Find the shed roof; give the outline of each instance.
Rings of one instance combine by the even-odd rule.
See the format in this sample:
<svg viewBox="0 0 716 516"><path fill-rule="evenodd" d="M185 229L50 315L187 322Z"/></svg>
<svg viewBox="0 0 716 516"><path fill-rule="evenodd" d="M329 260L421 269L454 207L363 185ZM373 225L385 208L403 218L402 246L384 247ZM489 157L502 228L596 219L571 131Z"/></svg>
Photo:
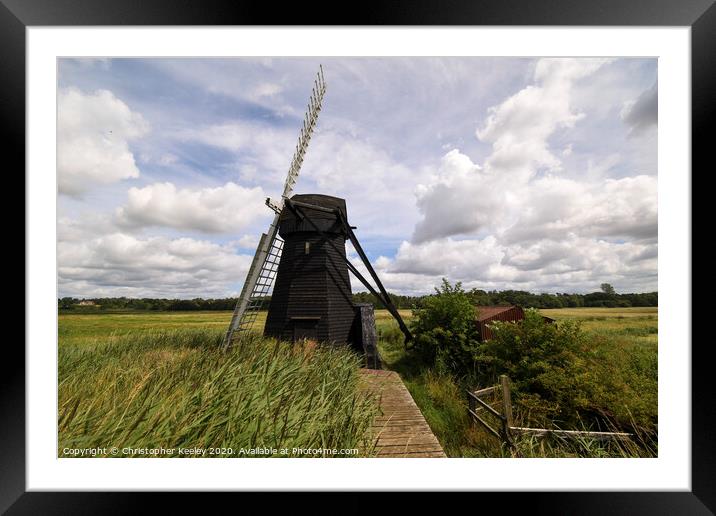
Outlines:
<svg viewBox="0 0 716 516"><path fill-rule="evenodd" d="M492 317L496 315L516 308L513 304L509 306L481 306L475 307L478 313L477 318L478 321L483 321Z"/></svg>

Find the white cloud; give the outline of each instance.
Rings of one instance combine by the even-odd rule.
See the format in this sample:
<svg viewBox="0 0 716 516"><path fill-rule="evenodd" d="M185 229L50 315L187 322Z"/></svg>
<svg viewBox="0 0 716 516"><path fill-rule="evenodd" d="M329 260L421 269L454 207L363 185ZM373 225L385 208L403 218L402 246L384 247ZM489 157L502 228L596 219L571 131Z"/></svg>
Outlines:
<svg viewBox="0 0 716 516"><path fill-rule="evenodd" d="M545 59L537 62L534 74L535 82L491 109L484 126L476 132L480 139L492 144L492 152L481 166L455 148L445 154L436 173L416 189L417 205L423 217L416 225L411 242L403 242L393 260L383 258L377 263L393 288L413 289L418 277L437 285L442 276L480 288L518 288L528 290L590 290L607 281L625 290L648 290L656 288L657 182L656 176L642 175L609 179L606 174L621 163L618 155L605 156L596 163L590 161L584 172L564 177L562 161L551 150L549 140L560 129L572 129L586 114L574 111L569 100L573 82L595 72L606 60ZM571 142L558 153L565 159L572 154L573 146Z"/></svg>
<svg viewBox="0 0 716 516"><path fill-rule="evenodd" d="M246 188L231 182L217 188L189 189L178 189L171 183L154 183L142 188L129 188L127 204L117 210L116 215L118 224L131 227L152 226L161 226L184 230L193 230L211 233L234 233L244 229L268 211L264 203L266 197L261 187Z"/></svg>
<svg viewBox="0 0 716 516"><path fill-rule="evenodd" d="M422 168L411 168L393 158L389 151L365 139L344 131L335 129L322 131L308 150L296 192L307 193L318 192L346 198L349 221L357 226L360 236L402 237L411 230L417 216L416 201L413 193L414 185L426 174Z"/></svg>
<svg viewBox="0 0 716 516"><path fill-rule="evenodd" d="M419 184L416 189L417 206L424 218L416 224L412 240L418 243L440 238L445 236L472 233L484 229L501 217L507 203L506 188L503 177L496 177L486 172L467 156L454 149L443 156L439 169L428 184Z"/></svg>
<svg viewBox="0 0 716 516"><path fill-rule="evenodd" d="M640 176L606 180L601 183L583 183L553 176L547 176L506 194L499 190L481 192L485 199L475 200L483 207L494 200L494 208L488 211L484 227L491 228L490 234L482 239L465 239L443 238L403 242L393 260L382 258L375 262L387 284L396 289L414 289L421 276L425 282L437 285L441 277L463 282L467 287L553 291L587 291L596 289L601 282L616 284L621 291L643 291L656 289L657 254L657 182L653 176ZM464 170L479 174L469 162L463 162ZM450 205L455 201L444 192L440 198ZM469 199L471 190L457 189ZM497 209L498 202L504 202L504 207Z"/></svg>
<svg viewBox="0 0 716 516"><path fill-rule="evenodd" d="M383 259L383 264L387 272L403 272L420 273L432 276L439 276L444 275L461 279L466 275L472 274L473 278L478 270L482 273L493 264L499 264L502 257L502 251L493 235L481 240L459 240L447 239L435 240L421 244L415 244L408 242L403 242L399 248L395 259L392 263Z"/></svg>
<svg viewBox="0 0 716 516"><path fill-rule="evenodd" d="M497 174L508 174L517 180L532 177L538 168L559 169L561 163L548 148L548 137L561 128L570 128L585 115L572 110L570 99L573 82L594 72L608 61L603 59L581 59L542 59L537 62L534 75L536 84L530 85L489 110L489 115L484 127L476 132L479 139L492 144L493 152L486 161L485 168Z"/></svg>
<svg viewBox="0 0 716 516"><path fill-rule="evenodd" d="M108 70L111 66L111 58L102 58L96 57L92 58L86 57L81 58L75 58L75 61L79 63L82 66L97 66L104 70Z"/></svg>
<svg viewBox="0 0 716 516"><path fill-rule="evenodd" d="M149 129L148 124L140 114L132 111L127 105L107 90L99 90L94 93L86 94L76 89L67 89L58 91L57 160L58 187L60 193L77 196L96 184L114 183L123 179L139 177L139 172L133 155L129 148L128 143L146 134Z"/></svg>
<svg viewBox="0 0 716 516"><path fill-rule="evenodd" d="M419 186L417 192L418 206L424 217L416 226L413 240L417 242L448 236L478 232L496 221L504 223L505 212L515 203L514 192L527 184L541 168L558 172L562 163L548 148L548 138L559 128L571 128L585 114L573 112L570 103L570 93L573 81L593 73L607 61L596 59L542 59L537 62L534 74L536 84L527 86L498 105L491 108L483 128L476 131L478 139L492 144L492 152L485 162L484 167L472 162L469 157L454 149L445 155L438 173L429 184Z"/></svg>
<svg viewBox="0 0 716 516"><path fill-rule="evenodd" d="M423 170L413 170L395 160L386 150L347 131L334 128L317 130L308 148L295 193L322 193L348 199L348 217L359 226L363 235L374 234L400 236L411 230L417 215L413 187L423 174ZM298 127L276 129L253 123L236 122L184 130L176 135L180 140L197 141L235 153L239 163L238 174L242 182L251 183L261 181L270 191L269 196L276 199L282 190L298 134Z"/></svg>
<svg viewBox="0 0 716 516"><path fill-rule="evenodd" d="M234 248L210 242L185 238L171 239L160 237L141 239L121 233L114 233L78 242L58 241L58 273L61 296L83 296L184 297L218 297L230 295L229 285L244 278L252 257L245 255L236 255Z"/></svg>
<svg viewBox="0 0 716 516"><path fill-rule="evenodd" d="M620 291L644 291L653 289L656 281L656 243L615 243L590 238L566 237L560 240L543 240L530 244L503 245L493 235L480 240L457 240L449 238L418 244L403 242L394 260L382 259L375 264L379 274L388 288L400 291L413 290L425 293L427 284L437 286L443 276L453 282L460 281L468 288L493 289L513 289L537 291L594 291L603 282L613 283Z"/></svg>
<svg viewBox="0 0 716 516"><path fill-rule="evenodd" d="M518 212L514 224L501 230L504 243L530 242L546 238L556 240L573 235L609 239L623 238L636 239L657 239L657 181L655 177L642 175L617 179L608 179L602 182L584 183L551 175L534 181L517 193L520 199Z"/></svg>

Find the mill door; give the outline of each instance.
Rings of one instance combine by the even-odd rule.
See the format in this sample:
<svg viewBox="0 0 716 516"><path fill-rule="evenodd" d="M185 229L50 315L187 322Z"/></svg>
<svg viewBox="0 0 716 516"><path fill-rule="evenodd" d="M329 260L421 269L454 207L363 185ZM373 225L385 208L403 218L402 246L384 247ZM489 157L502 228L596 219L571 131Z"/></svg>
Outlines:
<svg viewBox="0 0 716 516"><path fill-rule="evenodd" d="M292 318L293 324L293 342L303 339L314 340L318 340L318 327L319 317L312 317L310 318Z"/></svg>

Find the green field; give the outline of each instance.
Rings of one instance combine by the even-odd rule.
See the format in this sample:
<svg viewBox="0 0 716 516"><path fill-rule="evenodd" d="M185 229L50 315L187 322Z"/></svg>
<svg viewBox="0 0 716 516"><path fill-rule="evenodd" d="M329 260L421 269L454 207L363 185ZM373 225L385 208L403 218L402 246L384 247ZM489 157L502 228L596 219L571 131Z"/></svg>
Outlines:
<svg viewBox="0 0 716 516"><path fill-rule="evenodd" d="M59 345L83 345L89 343L103 342L124 334L149 331L187 329L208 329L225 331L229 324L232 313L228 311L192 311L188 312L114 312L60 313L58 323ZM394 320L387 310L377 310L375 314L378 327L388 327ZM267 316L265 311L260 313L253 325L253 330L262 331ZM411 316L411 310L400 310L401 316L408 320Z"/></svg>
<svg viewBox="0 0 716 516"><path fill-rule="evenodd" d="M648 343L656 345L658 341L658 307L632 307L630 308L577 308L555 309L541 309L540 313L558 320L575 320L580 322L583 329L594 334L605 335L635 343Z"/></svg>
<svg viewBox="0 0 716 516"><path fill-rule="evenodd" d="M80 314L68 313L60 313L58 321L59 346L73 345L77 346L106 341L127 333L131 333L162 330L197 329L226 330L231 318L231 312L152 312L84 313ZM261 321L265 321L265 315Z"/></svg>
<svg viewBox="0 0 716 516"><path fill-rule="evenodd" d="M59 454L66 447L115 446L214 446L232 444L234 448L241 446L296 444L349 448L359 446L362 456L371 455L361 436L373 415L371 407L359 395L356 382L357 364L349 354L309 353L310 360L281 344L262 345L260 340L239 354L222 354L216 348L230 320L231 312L150 312L96 313L60 313L58 321L59 349ZM657 308L578 308L541 310L543 314L559 320L577 320L594 341L593 360L623 382L622 400L649 416L656 413L656 377L658 317ZM425 368L404 348L398 326L386 310L375 311L380 338L379 347L385 368L398 371L448 454L454 457L486 457L507 455L493 439L468 419L464 392L453 381ZM585 456L584 450L540 447L528 456ZM313 404L315 391L321 392L319 410L307 409ZM289 396L296 411L285 411L286 401L280 396ZM265 420L268 412L271 424L256 427L256 421ZM256 321L256 330L263 328L265 313ZM406 321L412 317L410 310L400 310Z"/></svg>

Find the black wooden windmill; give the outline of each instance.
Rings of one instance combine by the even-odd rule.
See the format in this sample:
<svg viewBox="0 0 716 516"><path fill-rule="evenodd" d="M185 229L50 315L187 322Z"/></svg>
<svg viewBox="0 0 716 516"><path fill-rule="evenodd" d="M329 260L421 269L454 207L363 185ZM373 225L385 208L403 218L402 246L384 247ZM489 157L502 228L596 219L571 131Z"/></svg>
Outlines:
<svg viewBox="0 0 716 516"><path fill-rule="evenodd" d="M348 221L345 199L317 194L291 195L311 136L317 120L326 87L322 67L317 77L280 202L276 203L267 198L266 203L276 214L267 232L262 235L224 340L224 346L228 346L251 328L267 296L271 295L264 335L293 341L304 338L335 344L351 343L364 351L371 366L377 366L377 353L375 349L375 325L371 305L354 305L352 299L349 272L353 273L395 318L408 341L413 338L391 300L356 237ZM345 240L350 241L375 284L370 283L347 258Z"/></svg>

